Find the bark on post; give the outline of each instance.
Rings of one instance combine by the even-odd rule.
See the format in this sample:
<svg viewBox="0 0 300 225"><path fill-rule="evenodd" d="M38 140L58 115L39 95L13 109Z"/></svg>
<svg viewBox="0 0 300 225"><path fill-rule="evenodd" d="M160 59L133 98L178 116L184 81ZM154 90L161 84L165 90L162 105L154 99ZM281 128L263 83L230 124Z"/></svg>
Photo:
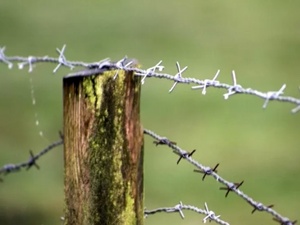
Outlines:
<svg viewBox="0 0 300 225"><path fill-rule="evenodd" d="M143 225L143 133L140 122L140 80L131 72L119 71L118 76L114 81L115 69L91 76L73 76L65 77L63 81L64 101L64 152L65 174L65 225Z"/></svg>

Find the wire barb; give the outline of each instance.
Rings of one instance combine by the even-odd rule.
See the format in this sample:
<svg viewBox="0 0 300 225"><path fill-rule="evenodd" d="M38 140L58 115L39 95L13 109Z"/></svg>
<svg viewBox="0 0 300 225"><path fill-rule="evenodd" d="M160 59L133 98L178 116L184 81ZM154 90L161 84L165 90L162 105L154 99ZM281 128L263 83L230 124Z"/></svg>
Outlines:
<svg viewBox="0 0 300 225"><path fill-rule="evenodd" d="M178 211L182 219L184 219L185 218L183 213L182 210L183 205L181 201L180 202L180 203L173 208L177 211Z"/></svg>
<svg viewBox="0 0 300 225"><path fill-rule="evenodd" d="M259 205L254 206L254 208L251 213L252 213L252 214L258 210L259 211L263 211L263 205L261 204L257 204ZM268 208L272 208L275 206L272 204L267 206Z"/></svg>
<svg viewBox="0 0 300 225"><path fill-rule="evenodd" d="M32 151L30 149L30 157L28 161L22 163L16 164L7 164L3 166L0 169L0 174L2 174L6 175L13 172L17 172L21 170L22 168L26 168L26 170L28 170L33 166L34 166L38 169L40 169L40 167L36 163L39 158L51 150L63 144L63 136L60 132L60 140L57 141L52 143L35 155L34 155ZM1 177L0 180L2 180Z"/></svg>
<svg viewBox="0 0 300 225"><path fill-rule="evenodd" d="M277 91L271 91L266 93L265 99L266 99L263 105L264 110L267 106L270 100L278 99L277 98L281 95L285 93L283 92L286 87L286 84L282 84L284 85Z"/></svg>
<svg viewBox="0 0 300 225"><path fill-rule="evenodd" d="M280 218L273 218L273 220L281 224L282 225L295 225L297 222L297 220L291 221L287 218L283 218L285 219L283 220Z"/></svg>
<svg viewBox="0 0 300 225"><path fill-rule="evenodd" d="M23 62L18 63L18 67L19 69L23 69L24 67L24 66L28 65L29 68L28 71L30 74L33 70L33 65L36 61L36 58L34 56L30 56L26 59L28 60Z"/></svg>
<svg viewBox="0 0 300 225"><path fill-rule="evenodd" d="M219 218L220 216L221 215L216 216L214 212L208 209L207 203L205 201L205 208L207 215L203 220L203 223L206 223L208 219L209 222L211 222L211 220L214 220Z"/></svg>
<svg viewBox="0 0 300 225"><path fill-rule="evenodd" d="M203 85L193 86L192 85L192 89L203 89L202 92L203 95L206 95L206 91L207 87L208 87L219 84L221 83L217 80L216 80L219 75L220 71L219 69L212 80L208 79L206 79L203 81L204 83Z"/></svg>
<svg viewBox="0 0 300 225"><path fill-rule="evenodd" d="M172 141L171 141L168 139L164 137L163 137L157 141L153 141L153 142L156 146L161 145L166 145L170 146L171 145L176 145L176 142Z"/></svg>
<svg viewBox="0 0 300 225"><path fill-rule="evenodd" d="M164 68L165 67L161 65L162 61L161 59L156 65L147 69L145 74L139 74L143 76L143 78L141 80L142 86L145 82L146 77L147 79L147 76L151 77L152 73L153 73L157 70L161 72Z"/></svg>
<svg viewBox="0 0 300 225"><path fill-rule="evenodd" d="M174 153L180 156L178 160L177 159L177 163L178 165L182 158L185 158L190 157L195 153L196 149L195 149L191 152L186 152L182 154L179 153L175 151L173 151Z"/></svg>
<svg viewBox="0 0 300 225"><path fill-rule="evenodd" d="M125 56L125 57L115 63L115 65L117 69L117 70L113 78L115 80L117 78L120 68L121 70L124 66L124 62L127 60L127 56Z"/></svg>
<svg viewBox="0 0 300 225"><path fill-rule="evenodd" d="M40 168L37 164L36 162L37 158L36 158L31 150L30 151L30 158L27 163L27 167L26 170L30 169L33 165L34 166L38 169L40 169Z"/></svg>
<svg viewBox="0 0 300 225"><path fill-rule="evenodd" d="M53 73L56 73L59 68L63 65L70 68L71 70L75 67L71 64L73 63L70 63L67 61L65 55L64 57L64 53L66 46L67 45L63 45L62 49L57 48L56 51L59 53L58 62L59 63L53 71Z"/></svg>
<svg viewBox="0 0 300 225"><path fill-rule="evenodd" d="M181 82L182 78L182 73L188 68L187 66L182 69L181 70L179 62L176 62L176 65L178 72L174 77L175 78L175 82L169 91L170 94L174 89L178 82Z"/></svg>
<svg viewBox="0 0 300 225"><path fill-rule="evenodd" d="M223 95L225 100L227 100L230 96L235 94L237 93L241 93L242 87L241 85L237 84L237 81L234 69L232 72L233 85L229 88L227 93Z"/></svg>
<svg viewBox="0 0 300 225"><path fill-rule="evenodd" d="M226 186L228 187L220 187L220 190L226 190L225 198L226 197L227 197L229 193L230 192L234 190L239 188L244 182L243 180L242 182L238 183L232 183L228 185Z"/></svg>
<svg viewBox="0 0 300 225"><path fill-rule="evenodd" d="M196 172L204 174L202 178L202 181L204 181L204 180L207 175L211 175L213 173L217 173L217 169L219 165L219 164L220 163L216 164L216 166L212 169L208 167L208 168L204 170L200 170L194 169L194 172Z"/></svg>

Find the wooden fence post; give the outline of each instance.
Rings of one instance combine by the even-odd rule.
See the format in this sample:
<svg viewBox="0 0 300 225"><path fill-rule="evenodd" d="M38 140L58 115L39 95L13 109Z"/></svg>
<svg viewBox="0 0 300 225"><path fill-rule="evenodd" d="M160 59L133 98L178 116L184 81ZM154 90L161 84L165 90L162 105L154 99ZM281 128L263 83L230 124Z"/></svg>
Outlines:
<svg viewBox="0 0 300 225"><path fill-rule="evenodd" d="M88 76L68 76L63 79L64 105L64 152L65 174L65 225L143 225L143 132L140 122L140 79L136 77L130 72L119 70L118 75L114 80L115 70L107 70L100 74Z"/></svg>

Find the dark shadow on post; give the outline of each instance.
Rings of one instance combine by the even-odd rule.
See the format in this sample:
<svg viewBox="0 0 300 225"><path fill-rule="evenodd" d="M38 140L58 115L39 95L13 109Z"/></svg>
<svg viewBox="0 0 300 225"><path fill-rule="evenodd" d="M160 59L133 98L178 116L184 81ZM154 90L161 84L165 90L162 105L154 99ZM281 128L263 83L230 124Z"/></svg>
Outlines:
<svg viewBox="0 0 300 225"><path fill-rule="evenodd" d="M95 75L81 76L81 72L65 77L63 81L64 103L64 151L65 173L65 225L139 225L143 224L143 134L140 122L140 80L130 72L119 70L118 75L114 80L116 70L107 70Z"/></svg>

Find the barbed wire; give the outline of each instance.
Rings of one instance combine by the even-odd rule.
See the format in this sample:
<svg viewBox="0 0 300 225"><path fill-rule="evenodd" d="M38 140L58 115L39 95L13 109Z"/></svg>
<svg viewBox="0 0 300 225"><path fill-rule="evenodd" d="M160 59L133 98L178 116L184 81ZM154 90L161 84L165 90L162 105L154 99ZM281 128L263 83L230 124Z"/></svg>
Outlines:
<svg viewBox="0 0 300 225"><path fill-rule="evenodd" d="M214 221L219 224L225 225L229 225L229 223L224 221L220 219L220 215L216 215L213 211L209 210L206 201L205 204L205 208L204 210L194 206L189 205L185 205L180 202L180 203L176 205L173 207L169 207L159 208L151 210L144 210L144 214L146 218L148 215L155 214L160 212L164 212L169 213L179 212L180 215L183 220L185 217L182 211L183 210L188 210L193 211L197 213L207 215L202 219L203 223Z"/></svg>
<svg viewBox="0 0 300 225"><path fill-rule="evenodd" d="M297 221L292 221L288 218L281 215L273 209L274 205L265 206L261 203L254 200L250 197L241 191L239 188L243 183L243 181L239 183L233 183L226 180L217 174L217 170L218 164L213 168L208 167L203 165L195 160L191 156L195 153L195 149L191 152L187 152L176 145L176 142L170 141L167 137L162 137L150 130L144 129L144 134L148 135L155 139L154 143L158 146L159 145L166 145L172 149L175 154L179 155L179 159L177 161L178 165L181 159L185 159L197 168L193 172L198 172L204 174L201 180L204 180L206 176L211 176L217 181L226 187L220 187L220 190L226 190L225 198L228 196L229 192L233 192L242 198L247 202L253 207L252 214L257 210L260 211L264 211L271 214L273 217L273 219L283 225L294 225ZM220 224L229 224L229 223L220 219L220 215L216 216L216 215L213 211L208 209L206 202L205 205L205 210L199 208L194 206L188 205L183 205L181 201L180 203L173 207L167 207L159 208L151 210L145 210L144 213L145 216L151 215L160 212L179 212L182 218L184 218L183 210L191 210L207 216L203 220L204 224L208 221L214 221ZM0 174L6 175L11 173L20 171L23 168L29 169L34 165L38 170L39 168L36 162L39 158L51 150L63 144L63 136L64 135L60 134L60 140L52 143L35 155L30 150L30 158L25 162L18 164L7 164L0 168ZM1 182L3 180L0 178Z"/></svg>
<svg viewBox="0 0 300 225"><path fill-rule="evenodd" d="M246 194L239 189L244 182L244 181L239 182L235 183L228 181L219 175L217 174L217 170L218 164L213 168L208 167L203 165L192 158L192 156L196 150L189 152L180 148L180 147L176 145L176 142L170 141L168 138L160 136L154 132L150 130L144 129L144 134L148 135L155 139L154 144L159 145L165 145L169 147L173 150L173 153L177 154L179 157L177 164L179 163L181 159L184 159L197 168L193 172L198 172L204 174L201 180L204 180L206 176L210 176L214 178L218 182L226 186L220 187L220 190L225 190L226 192L225 196L226 198L231 191L235 193L253 207L252 214L256 211L264 211L272 215L274 220L278 222L283 225L293 225L298 221L292 221L288 218L283 216L277 212L273 209L274 205L267 206L260 202L256 201Z"/></svg>
<svg viewBox="0 0 300 225"><path fill-rule="evenodd" d="M201 209L197 207L189 205L183 205L182 202L181 202L173 207L166 208L168 207L150 210L146 210L145 208L144 212L145 218L149 215L150 215L161 212L165 212L169 213L174 212L179 212L183 220L185 217L182 211L183 210L188 210L196 212L200 214L202 214L206 215L203 220L203 223L214 221L219 224L224 225L229 225L229 223L224 221L220 219L220 215L216 215L213 211L208 209L207 203L205 203L205 209ZM37 165L36 161L42 156L51 150L63 144L63 138L62 134L60 135L61 139L57 141L52 143L35 155L30 151L30 159L22 163L16 164L7 164L0 168L0 174L4 174L5 175L10 174L13 172L17 172L21 171L22 168L26 168L26 170L30 169L34 165L37 169L41 168ZM1 177L0 179L1 183L3 180Z"/></svg>
<svg viewBox="0 0 300 225"><path fill-rule="evenodd" d="M1 167L0 170L0 175L2 174L6 175L11 173L20 171L22 168L26 168L26 170L28 170L33 166L34 166L38 169L40 168L37 163L36 163L39 158L51 150L63 144L63 136L60 132L60 138L59 140L52 143L35 155L34 155L32 151L30 149L30 156L29 160L26 161L18 164L7 164ZM1 181L4 181L2 180L4 179L0 178Z"/></svg>
<svg viewBox="0 0 300 225"><path fill-rule="evenodd" d="M229 99L232 95L239 94L243 94L252 95L264 99L263 109L264 107L265 109L270 101L286 102L296 105L290 112L295 113L300 110L300 98L297 98L283 95L287 84L283 84L279 90L263 92L250 88L245 88L237 82L235 71L232 71L232 76L233 84L222 83L218 79L221 70L218 70L212 79L204 79L204 80L193 78L186 78L182 76L183 73L188 67L181 68L179 62L175 62L178 72L174 75L159 72L165 70L161 60L154 66L147 69L140 69L135 67L137 61L134 59L129 59L125 57L116 62L112 62L109 58L104 59L97 62L88 63L80 61L69 61L64 54L66 48L66 44L61 49L57 48L56 50L59 55L58 58L46 56L41 57L31 56L26 57L16 56L5 56L5 47L0 48L0 62L7 64L9 69L13 68L13 62L18 62L18 68L22 69L28 65L28 72L32 72L35 64L40 63L52 63L57 64L52 73L56 73L58 69L62 66L70 68L71 70L78 67L82 67L88 69L77 73L70 74L67 76L88 76L98 74L108 70L117 70L114 79L117 78L119 70L131 71L135 72L135 76L142 76L141 82L144 84L146 78L152 77L174 81L174 83L169 90L170 93L174 90L177 84L195 84L191 88L194 90L202 89L202 94L205 95L209 87L224 89L228 92L223 95L225 100Z"/></svg>
<svg viewBox="0 0 300 225"><path fill-rule="evenodd" d="M70 74L67 76L89 76L98 74L108 70L117 70L113 79L117 79L119 70L132 71L135 75L141 77L141 83L144 84L146 79L151 77L169 80L174 82L168 92L173 92L177 84L192 84L192 90L202 90L202 94L205 95L209 87L224 89L228 91L223 95L225 100L236 94L246 94L255 96L264 99L263 108L266 108L270 101L286 102L296 105L290 112L295 113L300 110L300 99L298 98L283 95L287 84L283 84L279 90L275 91L262 92L251 88L245 88L237 82L235 71L232 71L232 76L233 84L221 83L218 79L221 70L218 70L212 79L207 79L185 78L182 74L188 67L181 68L179 62L176 62L177 72L174 76L166 73L160 73L165 69L161 61L152 67L145 69L136 68L137 61L134 59L129 59L125 57L118 61L114 62L107 58L96 62L88 63L80 61L69 61L64 54L67 45L63 45L62 49L55 49L60 56L56 57L42 56L43 57L30 56L26 57L18 56L5 56L5 47L0 48L0 62L7 64L8 68L12 69L15 61L20 69L28 68L28 72L32 72L35 65L39 63L50 63L57 64L52 73L56 73L60 67L67 67L72 70L75 68L85 68L85 70ZM261 203L254 200L239 189L243 182L233 183L226 180L217 174L218 163L214 168L207 167L194 160L192 156L196 151L188 152L178 147L175 143L164 137L158 135L152 131L144 129L144 133L155 139L154 143L157 145L166 145L173 149L173 152L179 156L177 163L178 165L182 158L186 160L197 168L193 171L203 174L202 181L207 176L211 176L220 183L226 186L219 189L226 190L225 198L232 191L249 203L253 208L252 213L256 211L264 211L272 215L274 220L284 225L293 225L298 221L292 221L288 218L281 215L271 208L275 205L266 206ZM206 215L203 222L212 220L220 224L229 224L223 221L212 211L208 210L207 204L205 202L205 211L194 206L184 205L180 202L180 204L170 208L160 208L149 211L145 210L145 216L161 212L179 212L182 218L185 218L181 210L191 210ZM47 152L56 147L63 144L63 136L60 140L49 145L35 156L30 150L30 158L27 162L18 164L8 164L0 168L0 174L6 174L18 171L22 168L30 168L33 166L39 168L35 161Z"/></svg>

